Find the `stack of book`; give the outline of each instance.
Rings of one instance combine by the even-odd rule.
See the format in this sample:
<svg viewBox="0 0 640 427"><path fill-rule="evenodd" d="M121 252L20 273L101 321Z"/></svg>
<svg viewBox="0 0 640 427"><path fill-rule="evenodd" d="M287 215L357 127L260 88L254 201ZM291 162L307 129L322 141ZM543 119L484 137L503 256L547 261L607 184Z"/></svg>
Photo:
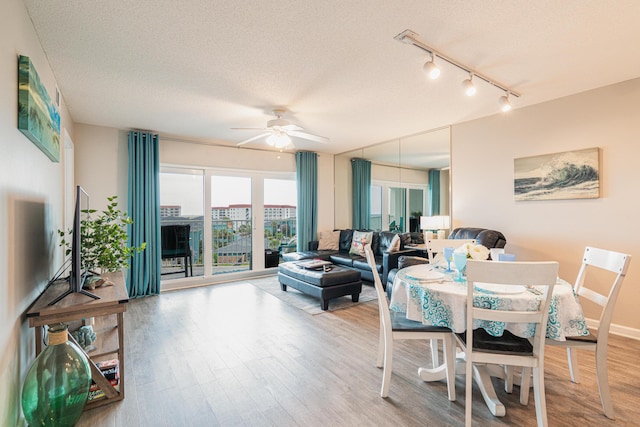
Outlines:
<svg viewBox="0 0 640 427"><path fill-rule="evenodd" d="M119 362L116 358L112 360L109 360L97 362L96 365L100 370L105 377L118 392L119 390ZM105 396L105 394L93 380L92 382L88 397L88 401L96 400Z"/></svg>

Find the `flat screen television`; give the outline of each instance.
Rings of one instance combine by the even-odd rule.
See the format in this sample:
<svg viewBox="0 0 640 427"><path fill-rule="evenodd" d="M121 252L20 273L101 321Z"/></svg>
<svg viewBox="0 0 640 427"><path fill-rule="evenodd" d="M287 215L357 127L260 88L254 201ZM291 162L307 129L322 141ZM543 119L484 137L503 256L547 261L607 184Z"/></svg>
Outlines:
<svg viewBox="0 0 640 427"><path fill-rule="evenodd" d="M80 293L95 299L99 299L99 297L85 290L83 287L88 271L83 269L82 262L81 249L82 241L81 237L82 233L82 216L83 212L88 212L89 208L89 195L79 184L76 188L76 194L72 235L71 262L71 267L68 280L70 288L48 304L53 305L67 296L73 293Z"/></svg>

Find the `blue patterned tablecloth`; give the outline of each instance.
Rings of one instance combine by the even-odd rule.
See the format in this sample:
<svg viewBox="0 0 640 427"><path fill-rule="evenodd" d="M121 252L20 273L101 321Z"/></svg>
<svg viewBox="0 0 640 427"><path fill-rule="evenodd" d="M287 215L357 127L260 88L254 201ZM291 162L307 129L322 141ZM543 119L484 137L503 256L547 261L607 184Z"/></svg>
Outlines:
<svg viewBox="0 0 640 427"><path fill-rule="evenodd" d="M455 282L449 274L445 274L443 280L438 282L424 282L413 277L424 277L425 270L434 269L429 264L406 267L400 270L394 280L390 306L391 311L406 313L407 318L416 321L420 321L425 324L448 327L458 334L466 330L466 312L467 282ZM546 337L563 342L569 336L581 336L588 335L588 330L582 309L578 299L574 293L571 284L558 278L552 298L547 326ZM481 306L498 310L534 310L538 307L542 297L528 291L515 294L499 294L476 290L474 294L474 306ZM473 327L486 329L491 335L501 336L505 329L518 336L526 338L532 337L534 332L532 325L498 322L476 321Z"/></svg>

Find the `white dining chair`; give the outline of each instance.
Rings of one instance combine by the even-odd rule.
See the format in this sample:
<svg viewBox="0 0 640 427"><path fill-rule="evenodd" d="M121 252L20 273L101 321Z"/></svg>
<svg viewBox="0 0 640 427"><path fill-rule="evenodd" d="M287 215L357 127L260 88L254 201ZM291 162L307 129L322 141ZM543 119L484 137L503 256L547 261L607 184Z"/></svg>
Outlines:
<svg viewBox="0 0 640 427"><path fill-rule="evenodd" d="M450 401L455 401L455 361L454 334L449 328L427 325L407 319L404 313L390 312L386 293L382 287L382 283L376 268L374 256L369 243L365 247L366 259L373 272L374 282L378 300L380 323L379 345L376 366L383 369L383 380L380 395L384 398L388 397L392 370L394 340L413 340L420 339L425 340L440 339L444 341L444 354L448 396Z"/></svg>
<svg viewBox="0 0 640 427"><path fill-rule="evenodd" d="M438 255L443 252L443 248L448 247L452 247L456 249L466 244L475 244L475 239L426 239L426 250L429 261L430 264L434 264L438 259Z"/></svg>
<svg viewBox="0 0 640 427"><path fill-rule="evenodd" d="M566 341L547 340L547 345L566 347L571 378L574 383L579 383L579 370L577 360L577 350L589 350L595 352L597 378L602 406L605 416L611 419L615 419L614 410L609 388L607 362L608 336L614 307L631 260L631 255L592 247L586 247L580 269L574 287L574 292L581 300L586 299L602 307L597 332L590 331L589 336L579 337L566 337ZM611 285L606 287L600 287L601 280L592 280L586 281L587 271L597 272L603 270L613 273L613 279ZM598 278L605 278L600 274Z"/></svg>
<svg viewBox="0 0 640 427"><path fill-rule="evenodd" d="M471 427L472 415L472 391L474 364L497 364L523 367L523 378L522 387L529 387L530 369L533 369L533 380L537 422L538 426L547 426L546 403L544 385L544 349L546 326L553 289L557 278L558 262L502 262L469 260L466 267L467 283L467 308L466 333L457 335L459 344L465 350L466 374L465 425ZM487 283L508 286L536 286L536 292L540 291L539 304L536 311L513 311L485 308L474 305L474 285ZM485 321L530 324L529 329L534 328L533 336L529 339L516 336L507 331L500 337L492 336L482 328L473 329L474 321Z"/></svg>

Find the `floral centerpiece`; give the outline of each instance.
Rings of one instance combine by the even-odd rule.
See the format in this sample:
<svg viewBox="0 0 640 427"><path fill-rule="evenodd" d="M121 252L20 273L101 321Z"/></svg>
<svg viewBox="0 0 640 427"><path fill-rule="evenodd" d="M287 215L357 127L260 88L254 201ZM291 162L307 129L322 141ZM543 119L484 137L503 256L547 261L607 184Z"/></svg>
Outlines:
<svg viewBox="0 0 640 427"><path fill-rule="evenodd" d="M490 252L488 248L483 245L477 244L468 243L461 246L454 251L459 252L466 253L468 258L476 260L487 260L489 256Z"/></svg>

